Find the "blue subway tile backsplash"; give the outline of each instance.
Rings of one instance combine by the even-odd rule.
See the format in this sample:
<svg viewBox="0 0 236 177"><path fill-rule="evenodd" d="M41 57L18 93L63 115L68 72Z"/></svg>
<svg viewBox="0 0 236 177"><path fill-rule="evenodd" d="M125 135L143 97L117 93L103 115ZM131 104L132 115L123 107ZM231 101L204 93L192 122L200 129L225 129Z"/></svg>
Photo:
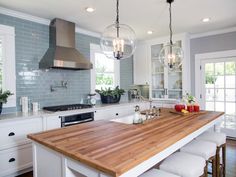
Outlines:
<svg viewBox="0 0 236 177"><path fill-rule="evenodd" d="M81 99L85 97L90 91L90 70L83 71L59 70L60 69L44 70L38 70L39 62L45 53L49 45L49 26L9 16L0 13L0 24L11 26L15 27L15 45L16 59L16 86L17 108L7 108L3 110L3 113L12 112L21 110L19 103L20 96L28 96L31 101L39 102L41 107L63 104L68 104L79 103ZM120 75L121 88L128 89L133 82L133 58L122 60L120 65L121 69L121 77ZM76 47L86 58L90 59L90 43L94 43L99 44L99 40L98 38L76 33ZM68 89L58 89L54 92L50 92L50 85L59 85L62 80L68 81Z"/></svg>

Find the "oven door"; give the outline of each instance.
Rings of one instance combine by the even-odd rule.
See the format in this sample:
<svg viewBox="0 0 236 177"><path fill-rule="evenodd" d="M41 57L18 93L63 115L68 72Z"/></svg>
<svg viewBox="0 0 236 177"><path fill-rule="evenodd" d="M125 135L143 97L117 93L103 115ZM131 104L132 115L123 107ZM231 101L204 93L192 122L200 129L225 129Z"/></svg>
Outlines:
<svg viewBox="0 0 236 177"><path fill-rule="evenodd" d="M94 112L91 112L87 113L83 113L72 115L64 116L60 116L61 118L61 127L71 126L72 125L84 123L94 121Z"/></svg>

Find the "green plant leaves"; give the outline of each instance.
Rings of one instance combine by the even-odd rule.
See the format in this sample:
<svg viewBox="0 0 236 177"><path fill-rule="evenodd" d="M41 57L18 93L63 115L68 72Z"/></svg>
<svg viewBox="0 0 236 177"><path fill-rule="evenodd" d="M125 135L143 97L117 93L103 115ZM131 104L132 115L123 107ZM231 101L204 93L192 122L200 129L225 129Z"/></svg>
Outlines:
<svg viewBox="0 0 236 177"><path fill-rule="evenodd" d="M95 91L101 95L105 96L109 96L116 97L120 95L122 95L126 92L125 91L124 89L120 89L118 85L115 89L111 89L109 86L109 88L104 90L103 88L100 90L96 89Z"/></svg>

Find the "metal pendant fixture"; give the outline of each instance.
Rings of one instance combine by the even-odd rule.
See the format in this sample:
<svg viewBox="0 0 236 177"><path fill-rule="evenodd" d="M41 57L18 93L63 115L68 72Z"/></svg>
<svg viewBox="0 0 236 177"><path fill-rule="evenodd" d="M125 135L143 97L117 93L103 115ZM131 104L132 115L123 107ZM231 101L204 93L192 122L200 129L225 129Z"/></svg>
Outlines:
<svg viewBox="0 0 236 177"><path fill-rule="evenodd" d="M136 46L136 36L134 30L129 26L125 24L120 24L119 19L119 0L116 0L116 20L114 24L110 25L106 28L105 29L101 37L100 44L102 50L105 55L109 58L115 58L119 60L122 59L128 58L132 56L135 50Z"/></svg>
<svg viewBox="0 0 236 177"><path fill-rule="evenodd" d="M168 68L168 70L172 71L176 70L180 70L182 66L183 52L182 47L181 49L181 44L177 42L174 44L172 40L172 15L171 6L174 1L175 0L167 0L167 2L169 5L169 19L170 17L169 25L170 35L170 39L169 43L162 48L159 54L159 60L161 64Z"/></svg>

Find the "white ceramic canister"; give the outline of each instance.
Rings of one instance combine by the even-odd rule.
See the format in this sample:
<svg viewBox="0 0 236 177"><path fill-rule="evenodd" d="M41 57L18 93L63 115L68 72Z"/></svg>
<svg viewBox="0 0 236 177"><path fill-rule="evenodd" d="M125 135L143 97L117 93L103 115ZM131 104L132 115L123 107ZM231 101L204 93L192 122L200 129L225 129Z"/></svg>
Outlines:
<svg viewBox="0 0 236 177"><path fill-rule="evenodd" d="M25 97L21 97L20 100L20 104L22 107L22 111L23 113L27 113L29 111L29 107L28 103L29 105L29 101L28 97L24 96Z"/></svg>
<svg viewBox="0 0 236 177"><path fill-rule="evenodd" d="M40 108L40 104L37 102L32 102L32 108L33 112L38 112Z"/></svg>

